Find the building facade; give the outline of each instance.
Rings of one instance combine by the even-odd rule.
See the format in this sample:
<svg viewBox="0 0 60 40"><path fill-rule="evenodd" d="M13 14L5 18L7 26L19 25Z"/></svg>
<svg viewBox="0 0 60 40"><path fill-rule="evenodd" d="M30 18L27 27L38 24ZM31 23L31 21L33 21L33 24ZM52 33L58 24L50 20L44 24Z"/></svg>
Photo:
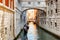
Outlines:
<svg viewBox="0 0 60 40"><path fill-rule="evenodd" d="M60 5L59 7L60 3L59 4L60 1L58 0L47 0L46 3L47 7L46 18L46 24L43 17L43 21L41 18L42 21L40 21L40 26L46 30L47 30L52 33L58 36L60 36L60 20L59 22L60 18ZM43 24L44 25L41 24L42 22ZM41 15L40 14L40 16L41 16Z"/></svg>
<svg viewBox="0 0 60 40"><path fill-rule="evenodd" d="M14 38L14 0L0 0L0 40L13 40Z"/></svg>

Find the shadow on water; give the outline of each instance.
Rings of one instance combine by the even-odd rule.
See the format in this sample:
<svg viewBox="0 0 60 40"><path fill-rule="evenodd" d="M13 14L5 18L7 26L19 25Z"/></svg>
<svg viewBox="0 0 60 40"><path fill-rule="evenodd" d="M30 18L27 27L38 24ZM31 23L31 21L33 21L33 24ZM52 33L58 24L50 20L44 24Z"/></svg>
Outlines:
<svg viewBox="0 0 60 40"><path fill-rule="evenodd" d="M60 37L59 37L56 35L44 29L37 25L38 32L39 38L38 40L60 40Z"/></svg>

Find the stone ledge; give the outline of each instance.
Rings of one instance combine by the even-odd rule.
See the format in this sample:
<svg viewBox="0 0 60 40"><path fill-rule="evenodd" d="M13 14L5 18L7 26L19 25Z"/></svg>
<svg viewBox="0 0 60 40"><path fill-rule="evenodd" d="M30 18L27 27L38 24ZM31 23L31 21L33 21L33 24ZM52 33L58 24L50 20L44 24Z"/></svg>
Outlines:
<svg viewBox="0 0 60 40"><path fill-rule="evenodd" d="M13 12L15 11L10 8L1 3L0 4L0 8L3 8L8 10L12 12Z"/></svg>

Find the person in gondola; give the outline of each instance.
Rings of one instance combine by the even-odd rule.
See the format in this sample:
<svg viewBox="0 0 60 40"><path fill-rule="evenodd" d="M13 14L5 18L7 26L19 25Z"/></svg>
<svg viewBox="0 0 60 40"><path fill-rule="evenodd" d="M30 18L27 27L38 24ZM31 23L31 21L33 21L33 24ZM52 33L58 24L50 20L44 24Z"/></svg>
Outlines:
<svg viewBox="0 0 60 40"><path fill-rule="evenodd" d="M23 37L24 35L24 40L28 39L27 36L28 31L29 27L28 24L29 23L25 24L23 28L24 33Z"/></svg>

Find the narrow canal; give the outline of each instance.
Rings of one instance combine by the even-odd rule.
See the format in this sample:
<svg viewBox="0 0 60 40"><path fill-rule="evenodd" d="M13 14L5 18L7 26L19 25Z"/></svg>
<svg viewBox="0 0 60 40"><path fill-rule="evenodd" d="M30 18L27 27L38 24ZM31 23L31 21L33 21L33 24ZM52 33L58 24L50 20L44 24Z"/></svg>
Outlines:
<svg viewBox="0 0 60 40"><path fill-rule="evenodd" d="M59 38L51 33L41 28L32 22L29 23L29 28L27 36L28 36L28 40L60 40L60 38Z"/></svg>
<svg viewBox="0 0 60 40"><path fill-rule="evenodd" d="M27 36L28 38L28 40L38 40L38 36L37 31L36 24L35 24L32 22L29 23L29 28Z"/></svg>
<svg viewBox="0 0 60 40"><path fill-rule="evenodd" d="M30 22L28 26L29 26L28 35L27 33L28 40L60 40L60 38L59 38L56 36L45 30L41 28L32 22ZM23 33L20 34L23 35ZM21 36L22 38L24 37L22 36ZM21 38L21 40L22 40L22 39Z"/></svg>

